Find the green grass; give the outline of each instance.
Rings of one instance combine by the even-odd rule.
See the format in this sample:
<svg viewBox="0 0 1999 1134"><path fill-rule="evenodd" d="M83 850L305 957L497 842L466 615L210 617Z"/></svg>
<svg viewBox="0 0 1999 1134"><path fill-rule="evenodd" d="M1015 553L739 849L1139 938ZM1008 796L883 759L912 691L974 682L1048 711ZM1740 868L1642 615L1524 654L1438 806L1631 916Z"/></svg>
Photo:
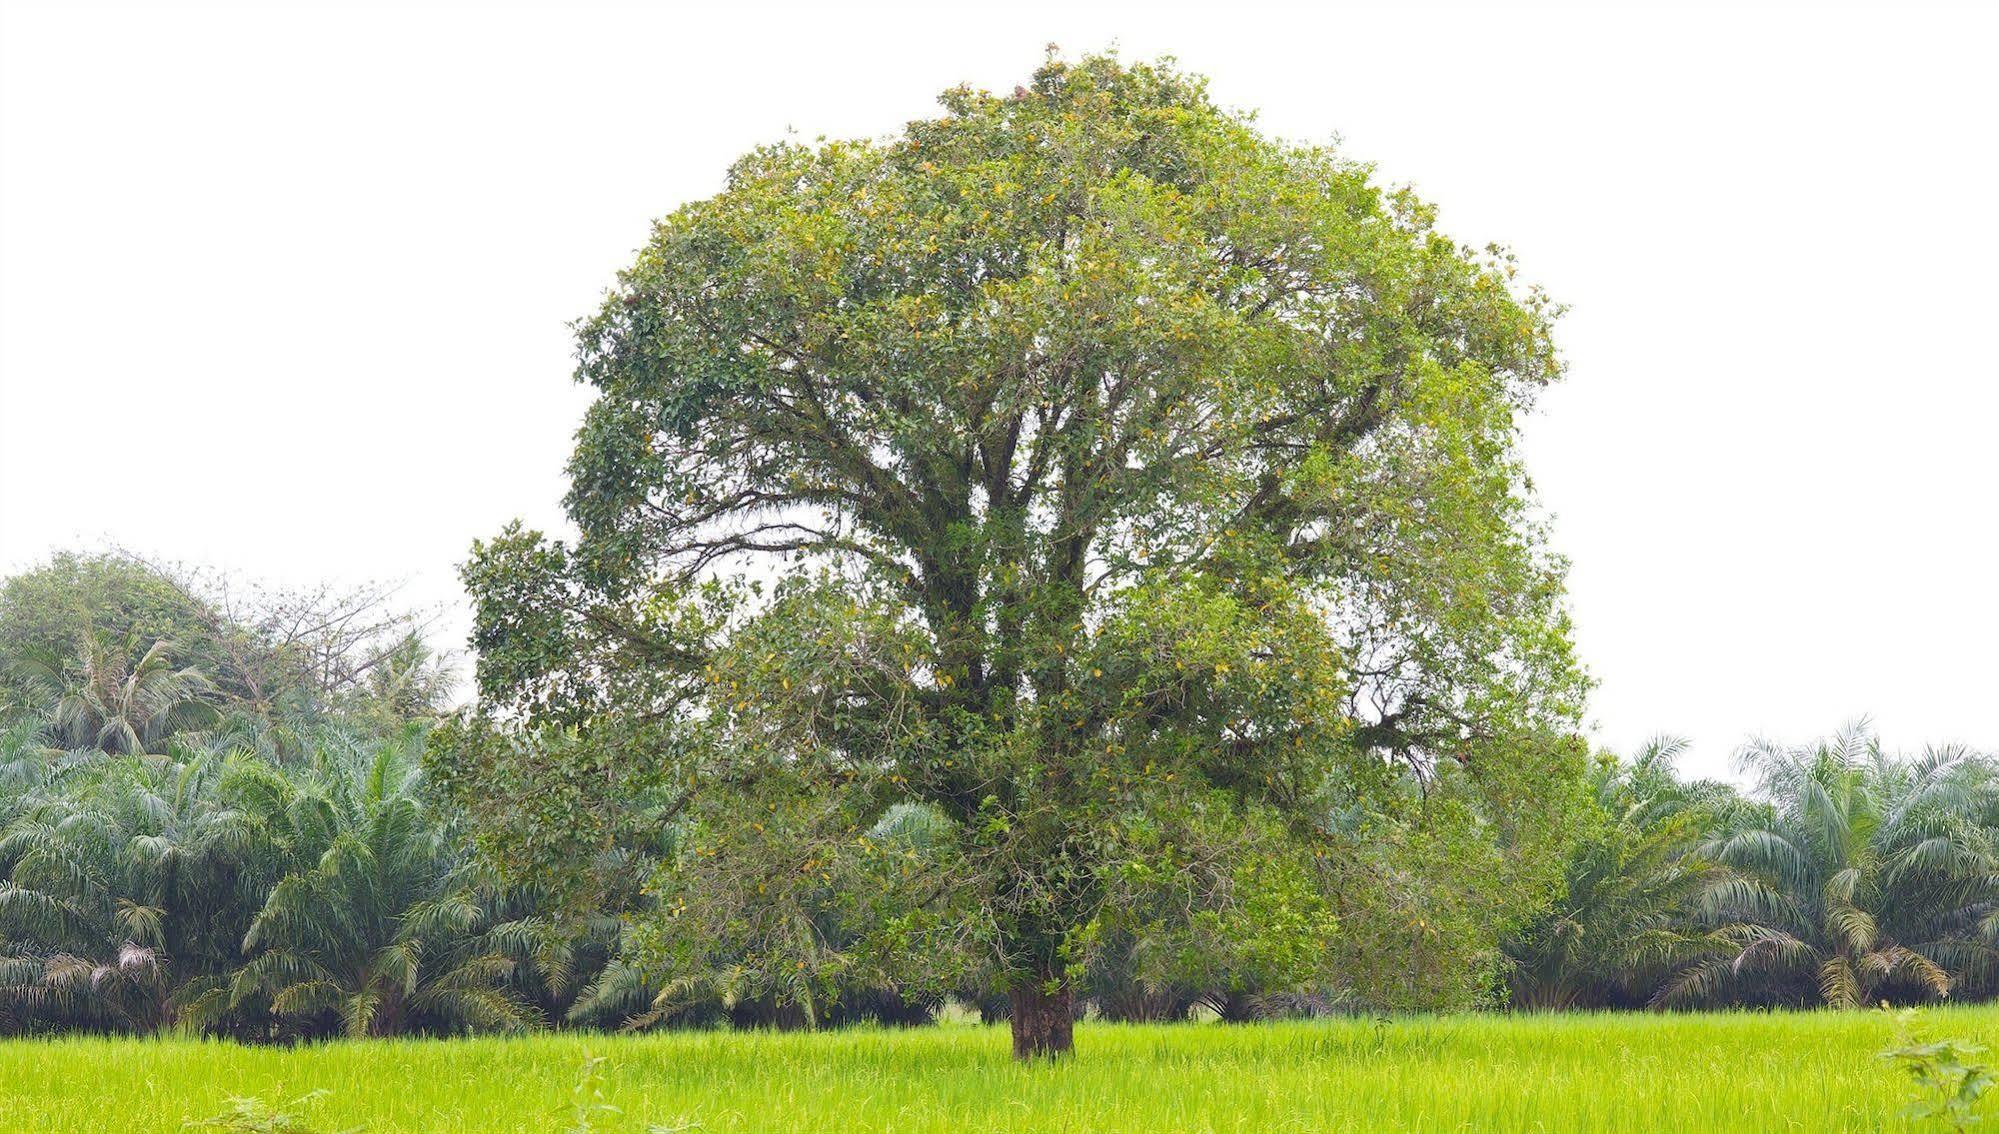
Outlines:
<svg viewBox="0 0 1999 1134"><path fill-rule="evenodd" d="M1911 1096L1907 1080L1875 1056L1895 1034L1883 1012L1846 1013L1425 1018L1378 1025L1365 1020L1262 1025L1080 1026L1071 1064L1022 1068L1009 1062L1004 1031L973 1026L812 1034L689 1033L634 1037L572 1036L332 1044L289 1051L208 1042L71 1039L0 1042L0 1129L43 1132L172 1131L225 1110L232 1094L276 1100L325 1090L308 1111L315 1129L434 1134L568 1130L572 1089L587 1052L608 1056L605 1096L623 1110L597 1129L637 1132L654 1123L704 1131L892 1132L1083 1131L1863 1131L1908 1129L1898 1113ZM1991 1042L1999 1035L1999 1007L1936 1009L1919 1017L1919 1033Z"/></svg>

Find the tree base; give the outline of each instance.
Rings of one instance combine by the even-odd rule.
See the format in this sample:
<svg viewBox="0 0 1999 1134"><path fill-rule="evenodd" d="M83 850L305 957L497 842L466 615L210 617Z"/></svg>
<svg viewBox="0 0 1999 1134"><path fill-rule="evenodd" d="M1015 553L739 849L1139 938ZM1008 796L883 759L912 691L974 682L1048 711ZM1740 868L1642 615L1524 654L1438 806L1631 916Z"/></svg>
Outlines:
<svg viewBox="0 0 1999 1134"><path fill-rule="evenodd" d="M1064 982L1053 993L1046 991L1046 984L1032 982L1011 991L1011 1025L1014 1058L1023 1061L1044 1058L1059 1058L1069 1054L1073 1046L1073 989Z"/></svg>

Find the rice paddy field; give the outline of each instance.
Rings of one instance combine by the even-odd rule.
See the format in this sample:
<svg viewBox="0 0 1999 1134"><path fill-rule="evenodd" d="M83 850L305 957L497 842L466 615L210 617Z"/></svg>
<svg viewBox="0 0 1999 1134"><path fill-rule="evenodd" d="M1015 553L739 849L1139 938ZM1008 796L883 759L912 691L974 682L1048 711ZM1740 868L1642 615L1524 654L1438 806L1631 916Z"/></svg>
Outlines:
<svg viewBox="0 0 1999 1134"><path fill-rule="evenodd" d="M1079 1026L1076 1060L1048 1067L1012 1064L1005 1030L967 1025L912 1030L777 1034L712 1032L620 1037L556 1035L462 1040L347 1042L285 1050L196 1041L68 1038L0 1042L0 1130L71 1133L182 1131L228 1110L232 1095L276 1102L323 1091L295 1109L310 1131L436 1134L573 1131L579 1074L590 1055L601 1056L601 1099L619 1110L590 1115L591 1131L953 1132L1048 1131L1866 1131L1920 1129L1901 1113L1914 1096L1906 1075L1876 1056L1897 1034L1884 1012L1799 1014L1483 1016L1275 1023L1265 1025ZM1992 1042L1999 1037L1999 1007L1928 1010L1916 1021L1919 1036Z"/></svg>

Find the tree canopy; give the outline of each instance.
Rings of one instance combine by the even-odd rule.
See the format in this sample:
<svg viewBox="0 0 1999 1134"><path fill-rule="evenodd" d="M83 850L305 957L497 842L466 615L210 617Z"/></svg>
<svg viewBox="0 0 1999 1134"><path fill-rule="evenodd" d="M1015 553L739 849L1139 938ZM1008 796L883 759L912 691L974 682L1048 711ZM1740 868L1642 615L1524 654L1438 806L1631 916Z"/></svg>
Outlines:
<svg viewBox="0 0 1999 1134"><path fill-rule="evenodd" d="M446 783L521 787L463 793L493 836L554 874L631 839L664 846L647 937L663 970L707 964L726 945L773 986L810 1001L815 979L899 958L900 971L979 968L1011 992L1017 1054L1064 1051L1074 983L1106 939L1142 940L1165 974L1191 956L1263 986L1337 973L1401 1003L1471 996L1497 933L1552 887L1585 762L1574 734L1586 682L1570 650L1559 559L1548 553L1516 447L1519 418L1560 371L1547 303L1498 251L1465 249L1436 230L1432 208L1329 147L1273 141L1172 65L1051 60L1014 92L946 91L941 114L886 140L770 144L741 158L721 193L668 214L579 336L578 378L597 390L569 466L573 542L510 527L468 562L483 714L433 744ZM879 833L911 808L927 818L920 847Z"/></svg>
<svg viewBox="0 0 1999 1134"><path fill-rule="evenodd" d="M122 751L156 750L168 735L196 726L220 739L299 759L312 747L311 732L335 716L393 732L408 718L435 715L451 691L450 661L433 653L423 638L432 619L396 606L391 586L279 588L243 582L213 570L155 562L122 550L88 554L64 551L0 584L0 713L19 711L52 717L59 745Z"/></svg>

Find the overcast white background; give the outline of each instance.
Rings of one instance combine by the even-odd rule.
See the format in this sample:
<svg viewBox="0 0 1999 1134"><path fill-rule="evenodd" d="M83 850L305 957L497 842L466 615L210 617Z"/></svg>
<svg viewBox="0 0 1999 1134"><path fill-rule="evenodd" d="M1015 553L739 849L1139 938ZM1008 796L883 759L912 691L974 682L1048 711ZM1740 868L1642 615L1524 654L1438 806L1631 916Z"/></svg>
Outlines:
<svg viewBox="0 0 1999 1134"><path fill-rule="evenodd" d="M1072 54L1117 43L1132 58L1172 53L1278 135L1343 143L1437 203L1453 236L1512 244L1527 274L1572 307L1560 331L1571 372L1528 429L1527 458L1568 557L1580 648L1601 684L1591 713L1601 742L1624 748L1662 729L1693 738L1692 769L1719 773L1748 733L1803 739L1870 712L1892 746L1950 738L1999 747L1994 431L1999 415L1993 335L1999 303L1999 19L1988 6L1276 6L1196 5L673 7L8 5L0 30L0 571L28 567L58 547L118 545L279 581L403 579L411 602L460 603L453 565L510 517L560 524L561 468L585 395L571 383L567 321L588 311L661 213L716 190L731 158L784 132L872 137L932 111L935 92L963 80L1004 91L1026 78L1051 40Z"/></svg>

